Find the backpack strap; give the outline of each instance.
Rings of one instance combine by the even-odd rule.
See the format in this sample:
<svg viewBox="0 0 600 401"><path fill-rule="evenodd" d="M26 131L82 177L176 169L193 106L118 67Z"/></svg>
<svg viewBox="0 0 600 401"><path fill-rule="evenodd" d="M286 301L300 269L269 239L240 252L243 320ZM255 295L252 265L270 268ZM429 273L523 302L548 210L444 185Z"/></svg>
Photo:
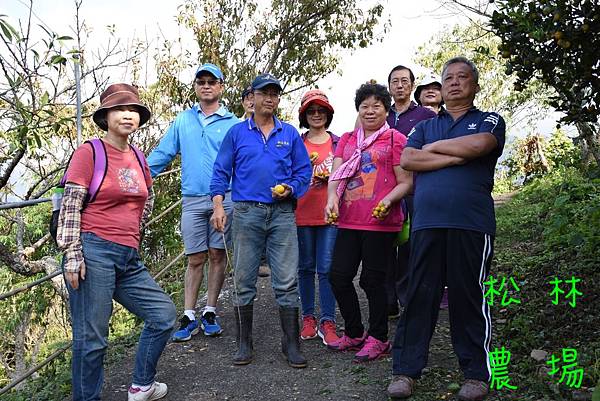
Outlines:
<svg viewBox="0 0 600 401"><path fill-rule="evenodd" d="M133 150L136 157L140 166L146 182L148 189L151 185L148 185L148 178L146 175L146 170L145 165L146 167L147 163L145 156L143 152L133 145L129 144L130 148Z"/></svg>
<svg viewBox="0 0 600 401"><path fill-rule="evenodd" d="M92 178L88 190L87 203L93 202L103 182L107 172L107 152L104 143L98 137L87 141L84 143L89 143L92 147L93 152L94 168Z"/></svg>

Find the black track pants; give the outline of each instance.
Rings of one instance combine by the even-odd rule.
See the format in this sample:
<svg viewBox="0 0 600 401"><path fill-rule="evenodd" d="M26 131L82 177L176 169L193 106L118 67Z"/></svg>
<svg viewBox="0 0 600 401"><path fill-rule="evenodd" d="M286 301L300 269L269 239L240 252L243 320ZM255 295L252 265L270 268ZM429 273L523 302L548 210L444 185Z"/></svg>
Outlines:
<svg viewBox="0 0 600 401"><path fill-rule="evenodd" d="M484 296L484 283L488 277L493 251L493 236L479 232L459 229L426 229L413 232L411 236L411 244L407 291L406 296L407 304L398 324L393 347L393 373L418 378L427 363L430 342L437 320L440 302L445 285L448 285L449 311L453 348L458 357L460 366L466 379L489 381L491 372L488 357L491 338L491 320L490 311Z"/></svg>

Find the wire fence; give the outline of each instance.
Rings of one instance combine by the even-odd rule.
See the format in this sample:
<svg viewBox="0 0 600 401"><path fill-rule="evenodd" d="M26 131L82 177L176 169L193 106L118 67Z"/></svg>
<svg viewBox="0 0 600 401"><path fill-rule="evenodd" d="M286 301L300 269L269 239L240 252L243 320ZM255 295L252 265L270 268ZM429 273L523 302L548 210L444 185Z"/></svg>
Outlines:
<svg viewBox="0 0 600 401"><path fill-rule="evenodd" d="M0 396L6 393L12 389L57 358L71 348L72 342L69 342L57 349L43 361L30 368L20 376L13 380L6 386L0 389ZM4 300L35 287L48 281L61 274L63 269L59 269L31 282L2 294L0 294L0 301ZM50 198L41 198L37 199L0 204L0 210L14 209L27 207L50 201ZM165 216L183 202L181 198L172 204L155 217L147 222L142 228L146 228L155 223ZM182 251L156 274L153 276L156 281L161 277L173 266L177 264L186 254ZM156 178L180 171L180 167L158 174Z"/></svg>

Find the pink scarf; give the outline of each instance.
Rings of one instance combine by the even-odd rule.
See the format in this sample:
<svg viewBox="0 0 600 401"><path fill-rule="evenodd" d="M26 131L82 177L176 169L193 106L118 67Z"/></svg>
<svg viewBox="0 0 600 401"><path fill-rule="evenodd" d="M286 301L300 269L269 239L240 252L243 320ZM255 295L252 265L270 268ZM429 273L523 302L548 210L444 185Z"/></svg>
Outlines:
<svg viewBox="0 0 600 401"><path fill-rule="evenodd" d="M337 190L338 197L341 199L347 185L348 179L354 176L360 167L362 152L374 143L382 133L386 132L390 127L386 121L381 128L369 137L365 139L364 131L362 127L359 127L356 132L357 138L357 146L350 158L345 162L330 176L330 180L340 180Z"/></svg>

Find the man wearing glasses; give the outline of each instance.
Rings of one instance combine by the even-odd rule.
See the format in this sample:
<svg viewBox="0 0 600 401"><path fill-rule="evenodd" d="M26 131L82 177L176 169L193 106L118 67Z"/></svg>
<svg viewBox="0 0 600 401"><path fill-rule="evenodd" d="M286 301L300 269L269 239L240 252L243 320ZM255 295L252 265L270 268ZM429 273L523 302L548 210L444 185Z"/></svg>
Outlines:
<svg viewBox="0 0 600 401"><path fill-rule="evenodd" d="M387 121L390 127L395 129L406 136L418 122L432 118L436 116L434 112L411 101L411 96L415 83L415 77L411 69L402 65L397 65L390 72L388 78L389 91L393 98L394 102L388 114ZM388 299L388 318L393 319L399 317L400 313L398 302L404 303L405 273L408 267L409 249L410 244L406 243L392 250L388 275L386 279L386 287ZM404 198L408 214L413 215L412 194Z"/></svg>
<svg viewBox="0 0 600 401"><path fill-rule="evenodd" d="M177 155L181 154L181 171L182 209L181 230L188 262L184 285L184 314L180 321L180 329L173 334L173 341L187 341L201 329L206 336L218 336L222 331L216 313L217 301L225 278L226 257L222 234L213 229L209 222L213 210L209 187L215 158L227 131L239 121L220 101L224 86L224 77L220 69L214 64L206 63L197 68L193 85L198 101L193 107L178 114L165 135L147 159L153 177L160 173ZM209 262L208 277L208 296L206 306L202 309L200 318L196 319L195 310L200 286L203 280L204 266L207 258ZM232 208L229 187L225 186L223 207L230 215ZM226 239L229 237L229 225L224 230Z"/></svg>
<svg viewBox="0 0 600 401"><path fill-rule="evenodd" d="M262 255L265 250L271 270L273 288L279 308L280 321L283 332L282 350L290 366L303 369L307 363L299 348L299 297L297 285L298 245L294 211L297 199L307 191L312 175L312 165L297 129L275 117L282 89L280 82L271 74L261 74L255 78L251 85L254 96L254 113L249 119L235 125L227 134L216 158L210 189L213 198L214 212L211 220L216 230L223 231L231 218L227 216L224 206L225 195L231 179L233 207L234 277L235 290L234 305L238 349L233 361L237 365L246 365L252 361L252 336L253 302L255 296L258 270Z"/></svg>

